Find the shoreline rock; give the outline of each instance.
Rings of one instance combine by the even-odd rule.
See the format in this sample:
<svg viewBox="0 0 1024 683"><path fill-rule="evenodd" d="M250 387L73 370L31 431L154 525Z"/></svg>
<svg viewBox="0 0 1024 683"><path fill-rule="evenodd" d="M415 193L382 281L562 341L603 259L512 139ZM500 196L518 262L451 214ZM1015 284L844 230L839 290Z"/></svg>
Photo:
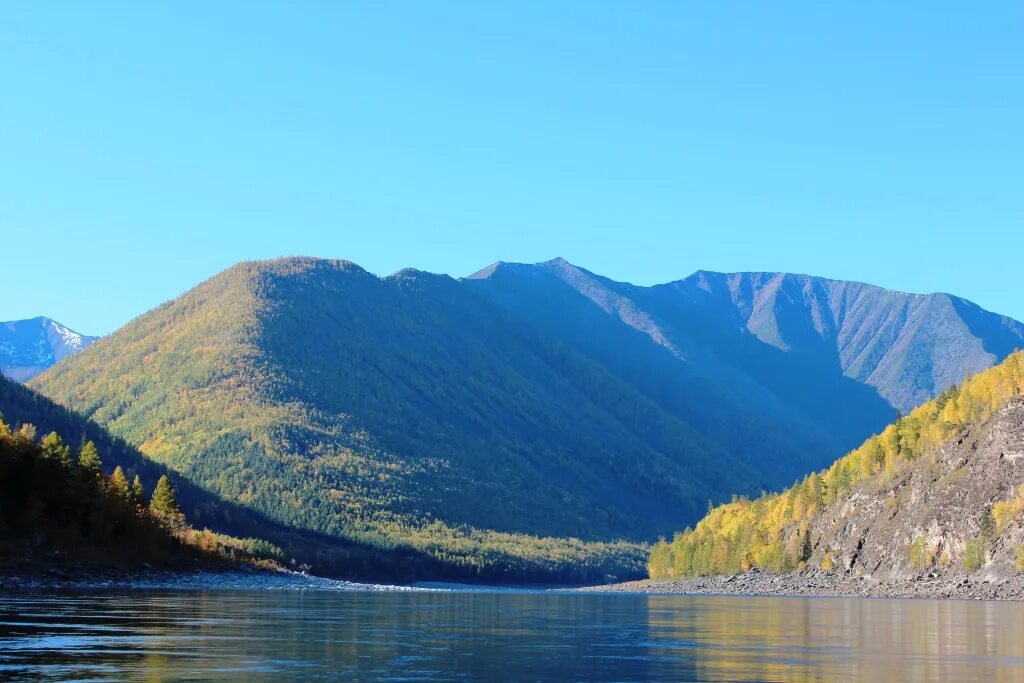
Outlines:
<svg viewBox="0 0 1024 683"><path fill-rule="evenodd" d="M941 578L917 578L896 582L879 581L868 576L832 576L820 574L776 574L754 570L743 574L660 580L649 579L601 586L592 586L573 589L580 592L714 595L781 597L839 597L1006 600L1024 600L1024 577L1018 576L1005 579L971 579L964 576Z"/></svg>

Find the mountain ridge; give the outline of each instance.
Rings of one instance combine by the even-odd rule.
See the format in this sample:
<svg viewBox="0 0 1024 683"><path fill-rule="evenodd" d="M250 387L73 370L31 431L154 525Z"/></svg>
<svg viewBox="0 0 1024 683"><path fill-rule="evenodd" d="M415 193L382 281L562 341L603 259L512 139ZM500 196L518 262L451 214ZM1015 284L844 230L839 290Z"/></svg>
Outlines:
<svg viewBox="0 0 1024 683"><path fill-rule="evenodd" d="M621 294L662 295L671 292L690 299L688 303L708 308L708 297L717 297L716 304L723 307L722 313L734 313L737 321L765 343L789 352L786 336L778 331L779 306L787 304L794 295L808 296L816 325L831 325L840 366L846 376L876 388L894 409L904 413L971 374L991 366L1016 349L1024 347L1024 324L1008 316L987 311L971 301L947 292L916 293L887 288L863 282L776 271L745 271L727 272L699 270L684 278L661 284L643 286L611 280L557 258L535 264L522 264L499 261L465 278L469 281L487 280L508 272L547 272L572 273L568 280L592 280ZM895 357L884 358L889 353L899 356L901 349L885 349L866 344L853 358L846 353L849 348L865 341L862 337L848 338L841 328L847 317L881 305L897 318L888 322L896 334L922 334L941 333L942 329L916 330L922 318L943 319L962 322L960 330L946 330L947 334L959 334L966 343L973 337L983 345L968 350L972 356L954 371L939 370L935 378L901 375L908 361ZM950 339L934 355L941 358L958 342ZM860 331L872 331L862 318L852 326ZM921 310L929 306L947 308L945 312ZM899 320L904 308L909 319ZM706 297L704 301L695 300L701 293ZM634 314L649 322L651 317ZM819 335L827 330L816 329Z"/></svg>
<svg viewBox="0 0 1024 683"><path fill-rule="evenodd" d="M826 463L890 421L896 410L873 388L844 375L836 351L825 353L821 337L792 334L823 329L832 313L819 296L798 316L779 316L783 350L736 323L755 306L718 284L712 301L689 285L646 288L607 279L559 259L541 264L494 264L466 279L406 269L381 278L348 261L291 257L239 263L142 316L30 383L53 399L87 414L153 458L217 495L298 529L383 548L402 545L466 573L565 577L570 565L623 577L636 571L637 546L614 543L647 541L703 514L708 501L782 485ZM556 547L573 549L557 570L549 561Z"/></svg>

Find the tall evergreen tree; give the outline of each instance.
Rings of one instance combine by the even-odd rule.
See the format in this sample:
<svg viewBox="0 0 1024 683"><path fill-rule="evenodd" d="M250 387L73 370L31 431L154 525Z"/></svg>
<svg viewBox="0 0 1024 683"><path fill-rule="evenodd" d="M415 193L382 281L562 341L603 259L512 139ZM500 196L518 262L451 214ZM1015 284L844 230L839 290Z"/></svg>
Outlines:
<svg viewBox="0 0 1024 683"><path fill-rule="evenodd" d="M145 496L143 487L139 475L135 475L131 488L131 499L134 504L140 506L144 504Z"/></svg>
<svg viewBox="0 0 1024 683"><path fill-rule="evenodd" d="M177 526L183 521L183 515L178 505L175 492L167 476L162 474L154 489L150 503L150 510L171 526Z"/></svg>
<svg viewBox="0 0 1024 683"><path fill-rule="evenodd" d="M86 475L91 474L98 475L102 473L102 465L98 451L95 445L92 441L85 441L80 448L78 456L78 466L80 471Z"/></svg>
<svg viewBox="0 0 1024 683"><path fill-rule="evenodd" d="M120 465L116 467L109 480L109 487L112 494L116 497L126 502L131 502L132 493L126 476Z"/></svg>
<svg viewBox="0 0 1024 683"><path fill-rule="evenodd" d="M41 446L43 456L58 463L67 469L71 469L72 465L72 453L70 447L67 446L56 432L51 432L42 439Z"/></svg>

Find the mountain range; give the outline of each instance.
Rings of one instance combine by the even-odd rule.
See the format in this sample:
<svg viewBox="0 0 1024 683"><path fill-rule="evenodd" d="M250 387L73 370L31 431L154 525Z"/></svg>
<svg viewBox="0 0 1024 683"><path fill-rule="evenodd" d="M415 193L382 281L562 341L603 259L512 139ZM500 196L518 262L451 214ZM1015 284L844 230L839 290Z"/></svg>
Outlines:
<svg viewBox="0 0 1024 683"><path fill-rule="evenodd" d="M25 381L45 370L57 362L80 351L95 342L99 338L80 334L53 320L45 317L38 317L33 319L5 322L0 322L0 373L16 381Z"/></svg>
<svg viewBox="0 0 1024 683"><path fill-rule="evenodd" d="M145 454L216 496L299 531L378 548L403 548L427 555L462 575L563 577L570 566L629 576L643 563L642 543L699 519L710 501L781 486L830 462L913 406L1024 345L1024 325L947 294L911 295L862 284L780 273L697 273L683 280L650 288L615 282L558 259L535 265L498 263L462 280L408 269L382 279L349 262L305 257L239 264L141 317L32 380L30 386L95 420Z"/></svg>

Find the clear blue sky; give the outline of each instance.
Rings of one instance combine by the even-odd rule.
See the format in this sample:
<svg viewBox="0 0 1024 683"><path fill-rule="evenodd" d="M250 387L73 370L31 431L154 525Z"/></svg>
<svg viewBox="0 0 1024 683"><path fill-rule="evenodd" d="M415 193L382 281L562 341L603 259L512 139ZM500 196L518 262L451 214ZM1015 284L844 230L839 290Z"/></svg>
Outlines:
<svg viewBox="0 0 1024 683"><path fill-rule="evenodd" d="M150 3L8 3L0 23L0 227L4 251L0 275L0 321L47 314L85 333L104 333L239 260L293 254L348 258L381 275L406 266L464 276L496 260L534 262L559 256L611 277L646 284L680 278L696 269L793 271L867 281L900 290L955 292L993 310L1024 320L1024 3L775 3L587 2Z"/></svg>

